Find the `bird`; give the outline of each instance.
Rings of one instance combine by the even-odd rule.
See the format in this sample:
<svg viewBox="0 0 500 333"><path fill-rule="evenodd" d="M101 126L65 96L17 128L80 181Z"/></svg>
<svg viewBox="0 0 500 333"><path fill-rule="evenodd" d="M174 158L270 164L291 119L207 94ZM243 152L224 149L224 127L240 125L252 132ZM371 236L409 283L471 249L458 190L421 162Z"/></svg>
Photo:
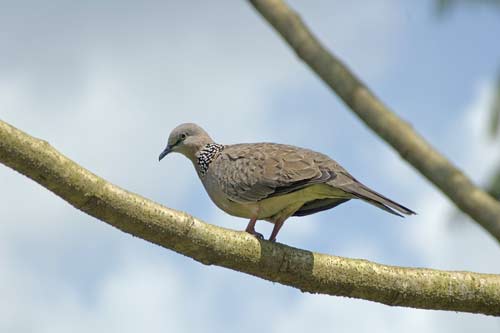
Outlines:
<svg viewBox="0 0 500 333"><path fill-rule="evenodd" d="M360 199L392 214L402 217L416 214L414 211L384 196L361 183L339 164L328 156L312 150L290 145L274 143L247 143L227 145L216 143L203 128L193 123L183 123L174 128L169 135L167 145L159 156L159 161L172 152L183 154L191 161L207 193L215 205L230 215L250 219L245 231L261 239L264 237L255 230L256 220L264 220L274 224L269 240L274 242L285 221L292 216L305 216L333 208L352 199Z"/></svg>

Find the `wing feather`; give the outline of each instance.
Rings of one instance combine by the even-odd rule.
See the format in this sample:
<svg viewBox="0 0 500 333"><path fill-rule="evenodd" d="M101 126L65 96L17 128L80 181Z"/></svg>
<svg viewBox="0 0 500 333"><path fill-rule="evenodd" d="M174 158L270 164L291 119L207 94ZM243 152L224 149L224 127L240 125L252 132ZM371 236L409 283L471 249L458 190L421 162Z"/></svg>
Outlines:
<svg viewBox="0 0 500 333"><path fill-rule="evenodd" d="M292 146L268 143L259 144L243 144L227 146L217 159L212 164L209 169L210 176L216 177L224 193L232 200L238 202L256 202L271 197L292 192L313 184L324 183L335 178L336 172L322 167L325 161L332 161L327 156L310 150Z"/></svg>

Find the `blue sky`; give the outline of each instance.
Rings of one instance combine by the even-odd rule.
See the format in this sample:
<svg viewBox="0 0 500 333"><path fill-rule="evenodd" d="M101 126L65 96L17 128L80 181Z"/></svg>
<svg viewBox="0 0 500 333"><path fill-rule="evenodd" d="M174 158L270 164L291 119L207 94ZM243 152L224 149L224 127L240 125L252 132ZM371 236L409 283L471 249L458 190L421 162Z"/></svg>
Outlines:
<svg viewBox="0 0 500 333"><path fill-rule="evenodd" d="M328 154L368 185L420 213L403 221L361 202L350 202L329 211L286 222L278 241L310 250L376 261L384 264L499 273L498 244L467 218L457 218L448 200L365 126L303 65L267 24L245 2L102 1L70 2L2 1L0 19L0 118L32 135L43 138L84 167L118 185L175 209L183 210L207 222L239 230L248 222L222 213L209 200L187 158L170 156L159 164L156 159L173 127L185 121L199 122L220 143L272 141L308 147ZM192 260L123 233L80 212L30 180L0 165L0 295L0 332L175 331L232 331L300 332L314 324L317 331L372 331L374 327L386 332L499 331L500 320L484 316L389 307L371 302L308 294L225 269L200 265ZM292 2L294 7L326 45L336 53L388 105L477 182L485 182L500 158L499 144L488 140L485 132L495 79L500 68L500 45L494 42L500 32L500 12L487 6L476 10L458 7L440 20L431 1L330 1ZM272 226L260 221L256 229L268 235Z"/></svg>

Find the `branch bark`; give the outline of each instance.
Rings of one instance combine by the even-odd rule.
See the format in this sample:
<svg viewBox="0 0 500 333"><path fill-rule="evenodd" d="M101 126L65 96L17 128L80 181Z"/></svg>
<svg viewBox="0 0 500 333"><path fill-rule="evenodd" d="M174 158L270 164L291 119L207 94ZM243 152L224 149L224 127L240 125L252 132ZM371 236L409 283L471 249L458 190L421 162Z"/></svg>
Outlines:
<svg viewBox="0 0 500 333"><path fill-rule="evenodd" d="M255 8L276 30L298 55L351 109L361 120L377 134L394 148L398 153L453 201L455 205L477 222L500 243L500 203L478 187L461 171L437 151L406 123L385 106L338 58L328 51L308 29L297 14L281 0L248 0Z"/></svg>
<svg viewBox="0 0 500 333"><path fill-rule="evenodd" d="M351 259L316 253L258 239L243 232L232 231L205 223L185 213L167 208L118 187L93 174L61 154L45 141L34 138L0 120L0 162L39 183L78 209L123 231L192 258L204 264L221 266L300 289L305 292L360 298L390 305L428 309L451 310L500 316L500 275L445 271L387 266L363 260Z"/></svg>

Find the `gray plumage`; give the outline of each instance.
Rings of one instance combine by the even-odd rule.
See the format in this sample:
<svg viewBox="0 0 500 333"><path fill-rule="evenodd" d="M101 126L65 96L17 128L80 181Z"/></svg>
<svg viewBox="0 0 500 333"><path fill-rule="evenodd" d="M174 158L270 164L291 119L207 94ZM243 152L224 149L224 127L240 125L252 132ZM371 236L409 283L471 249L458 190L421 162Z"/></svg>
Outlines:
<svg viewBox="0 0 500 333"><path fill-rule="evenodd" d="M413 211L370 189L358 181L336 162L327 156L311 150L283 144L265 143L222 145L215 143L202 128L194 124L182 124L173 130L169 137L167 147L160 156L160 160L170 152L180 152L191 160L209 196L216 205L229 214L250 219L246 231L261 237L254 229L256 220L264 219L275 224L270 240L274 240L285 220L291 216L304 216L335 207L351 199L361 199L386 211L399 216L415 214Z"/></svg>

